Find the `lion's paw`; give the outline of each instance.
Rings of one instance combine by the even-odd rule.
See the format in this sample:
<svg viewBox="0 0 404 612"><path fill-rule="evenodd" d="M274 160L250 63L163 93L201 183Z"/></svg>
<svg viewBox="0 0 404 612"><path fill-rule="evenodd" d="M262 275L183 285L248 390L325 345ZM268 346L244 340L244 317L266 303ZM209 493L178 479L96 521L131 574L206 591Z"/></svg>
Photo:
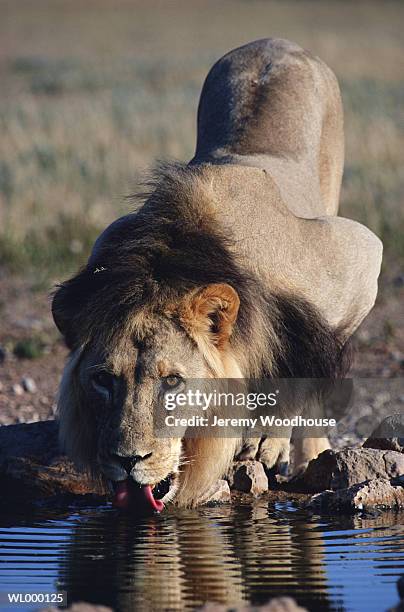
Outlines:
<svg viewBox="0 0 404 612"><path fill-rule="evenodd" d="M241 450L238 454L236 458L237 460L242 461L252 460L256 459L259 450L260 438L249 438L243 441L243 445Z"/></svg>
<svg viewBox="0 0 404 612"><path fill-rule="evenodd" d="M278 474L287 477L289 465L290 443L289 438L266 438L261 444L257 459L263 463L267 471L274 475Z"/></svg>

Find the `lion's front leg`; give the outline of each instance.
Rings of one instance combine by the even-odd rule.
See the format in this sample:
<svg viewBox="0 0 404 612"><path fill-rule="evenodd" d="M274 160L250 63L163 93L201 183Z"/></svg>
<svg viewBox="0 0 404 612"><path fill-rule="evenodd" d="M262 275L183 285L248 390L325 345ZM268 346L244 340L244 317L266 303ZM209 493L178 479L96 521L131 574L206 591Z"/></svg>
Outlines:
<svg viewBox="0 0 404 612"><path fill-rule="evenodd" d="M278 474L282 476L287 476L289 467L290 445L290 437L280 438L271 438L267 437L262 442L259 449L258 458L264 465L267 471L271 471L273 475Z"/></svg>
<svg viewBox="0 0 404 612"><path fill-rule="evenodd" d="M250 460L258 460L263 463L267 471L273 471L274 473L286 476L288 471L290 448L290 438L286 437L282 438L278 437L267 437L263 438L246 438L241 449L236 458L241 461Z"/></svg>
<svg viewBox="0 0 404 612"><path fill-rule="evenodd" d="M243 461L256 459L258 454L259 446L261 438L247 438L243 440L242 447L240 451L236 456L237 460Z"/></svg>
<svg viewBox="0 0 404 612"><path fill-rule="evenodd" d="M309 438L303 436L293 440L294 450L293 473L294 476L301 474L306 468L309 462L325 450L331 448L328 437Z"/></svg>
<svg viewBox="0 0 404 612"><path fill-rule="evenodd" d="M309 462L325 450L329 449L330 445L325 428L321 429L317 428L317 437L310 437L310 428L304 427L294 429L292 439L294 452L293 459L293 477L301 474L306 468ZM317 396L312 396L304 407L303 416L310 418L322 418L324 414L323 400Z"/></svg>

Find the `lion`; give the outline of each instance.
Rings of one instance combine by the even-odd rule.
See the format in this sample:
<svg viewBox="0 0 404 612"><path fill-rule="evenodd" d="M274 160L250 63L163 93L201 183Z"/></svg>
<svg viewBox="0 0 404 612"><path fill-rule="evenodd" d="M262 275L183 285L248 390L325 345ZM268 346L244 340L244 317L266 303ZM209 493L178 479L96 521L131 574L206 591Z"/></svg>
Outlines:
<svg viewBox="0 0 404 612"><path fill-rule="evenodd" d="M262 440L230 438L165 438L154 435L153 414L162 392L174 391L191 379L224 378L258 379L267 377L318 378L333 379L346 373L346 349L349 339L375 303L382 253L381 241L360 223L337 216L344 154L342 105L336 77L322 61L288 40L264 38L236 49L221 58L211 69L204 83L199 104L196 152L190 163L159 164L137 209L112 223L97 239L85 267L55 290L52 307L53 317L71 352L61 382L58 404L61 444L75 462L114 484L116 505L159 512L168 502L190 507L203 503L214 482L224 474L237 452L243 458L259 457L269 470L288 462L289 435ZM326 438L296 440L296 465L303 465L328 446Z"/></svg>

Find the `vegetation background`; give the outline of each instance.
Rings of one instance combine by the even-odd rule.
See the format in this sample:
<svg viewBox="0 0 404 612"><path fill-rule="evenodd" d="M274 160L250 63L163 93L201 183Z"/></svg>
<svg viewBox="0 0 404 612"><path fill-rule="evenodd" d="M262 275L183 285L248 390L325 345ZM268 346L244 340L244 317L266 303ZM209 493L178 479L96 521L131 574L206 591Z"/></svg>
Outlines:
<svg viewBox="0 0 404 612"><path fill-rule="evenodd" d="M381 237L386 248L379 303L358 336L361 359L360 371L394 376L404 368L404 324L402 318L404 243L404 134L403 129L404 69L404 3L396 1L342 0L88 0L0 0L0 127L0 342L4 356L0 400L5 422L45 415L51 406L64 353L49 316L48 294L52 286L84 262L94 239L104 226L131 207L124 196L130 193L146 168L158 158L190 159L194 152L198 95L210 65L226 51L257 38L272 36L290 38L318 55L330 65L339 77L345 109L346 161L341 201L341 214L365 223ZM39 392L32 398L14 389L25 372L34 372ZM26 363L29 357L40 361Z"/></svg>

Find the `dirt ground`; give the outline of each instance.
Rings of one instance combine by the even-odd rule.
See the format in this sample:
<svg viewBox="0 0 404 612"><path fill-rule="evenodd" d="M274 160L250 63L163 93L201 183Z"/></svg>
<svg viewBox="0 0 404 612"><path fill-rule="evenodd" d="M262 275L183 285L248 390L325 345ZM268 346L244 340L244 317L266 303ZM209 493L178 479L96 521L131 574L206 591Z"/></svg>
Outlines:
<svg viewBox="0 0 404 612"><path fill-rule="evenodd" d="M63 370L63 365L68 353L53 323L50 311L50 298L51 288L45 290L36 288L35 279L27 280L9 277L3 272L0 276L1 313L0 324L0 343L2 359L0 366L0 424L7 424L52 418L55 410L58 384ZM383 274L380 283L380 292L376 305L355 336L355 356L351 376L365 378L404 377L404 275L398 270L393 274ZM39 355L34 358L19 357L14 354L18 347L32 339L38 342L40 347ZM33 380L35 384L35 392L24 390L23 382L26 377Z"/></svg>
<svg viewBox="0 0 404 612"><path fill-rule="evenodd" d="M67 277L60 270L75 269L83 262L97 233L110 221L128 210L124 195L131 193L143 171L159 159L189 160L194 152L197 104L202 84L211 65L225 52L249 41L269 36L291 39L325 60L338 76L344 105L346 157L341 197L341 215L364 223L382 239L386 251L377 304L356 335L357 355L351 374L363 377L402 377L404 369L404 261L403 104L404 86L402 66L404 5L394 1L363 0L359 2L303 0L227 0L220 3L210 0L193 0L185 3L178 0L99 0L92 2L38 0L31 2L4 0L0 7L0 38L1 42L0 141L0 423L22 422L52 417L59 380L67 352L50 316L51 286Z"/></svg>

